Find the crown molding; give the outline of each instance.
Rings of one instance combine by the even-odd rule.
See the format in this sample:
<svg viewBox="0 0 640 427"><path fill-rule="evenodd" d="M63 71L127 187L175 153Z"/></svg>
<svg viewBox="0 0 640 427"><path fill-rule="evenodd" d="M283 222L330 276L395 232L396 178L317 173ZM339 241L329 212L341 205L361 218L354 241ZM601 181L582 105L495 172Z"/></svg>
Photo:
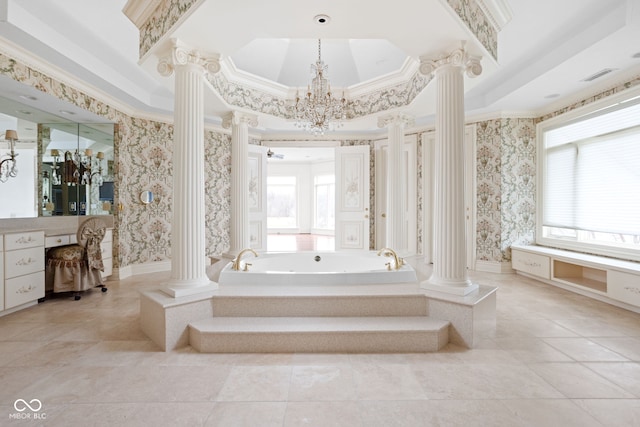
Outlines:
<svg viewBox="0 0 640 427"><path fill-rule="evenodd" d="M578 104L588 105L596 101L598 97L603 98L610 98L613 94L604 94L619 89L616 94L621 92L628 93L633 90L638 90L639 85L631 86L627 88L622 87L634 80L640 80L640 65L628 70L622 71L596 85L587 88L573 94L561 97L555 102L537 111L535 117L543 117L571 107Z"/></svg>
<svg viewBox="0 0 640 427"><path fill-rule="evenodd" d="M363 96L391 87L409 82L418 70L420 63L415 59L411 57L407 57L402 66L398 71L391 72L381 76L376 77L367 81L356 84L346 88L345 87L348 98L352 99Z"/></svg>
<svg viewBox="0 0 640 427"><path fill-rule="evenodd" d="M86 83L64 70L44 60L12 42L4 38L0 37L0 52L8 57L29 67L52 79L77 90L113 108L119 112L128 116L155 121L167 123L173 123L173 114L150 113L136 108L114 97L108 93L92 85ZM96 115L98 115L78 105L77 107Z"/></svg>
<svg viewBox="0 0 640 427"><path fill-rule="evenodd" d="M278 97L287 98L293 97L295 93L295 89L281 84L238 69L233 61L229 56L220 61L221 67L221 72L228 81L247 88L260 91L265 92Z"/></svg>
<svg viewBox="0 0 640 427"><path fill-rule="evenodd" d="M161 3L163 0L128 0L122 10L122 11L129 20L135 24L138 29L141 29L146 23Z"/></svg>
<svg viewBox="0 0 640 427"><path fill-rule="evenodd" d="M479 7L486 15L491 23L497 31L501 31L512 19L512 11L507 1L508 0L476 0Z"/></svg>

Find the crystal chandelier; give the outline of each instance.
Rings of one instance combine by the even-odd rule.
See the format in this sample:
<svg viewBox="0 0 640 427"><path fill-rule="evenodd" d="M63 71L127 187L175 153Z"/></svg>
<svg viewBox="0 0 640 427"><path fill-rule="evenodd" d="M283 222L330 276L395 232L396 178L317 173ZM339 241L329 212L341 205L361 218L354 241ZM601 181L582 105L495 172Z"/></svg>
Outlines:
<svg viewBox="0 0 640 427"><path fill-rule="evenodd" d="M10 152L3 156L0 162L0 182L5 182L11 177L16 177L18 172L16 165L17 163L16 158L18 155L15 151L15 142L18 138L16 130L6 130L5 135L5 140L9 141Z"/></svg>
<svg viewBox="0 0 640 427"><path fill-rule="evenodd" d="M311 132L315 135L323 135L326 131L342 126L342 120L346 119L346 101L343 94L341 99L332 98L332 95L329 80L325 77L329 67L323 63L321 59L321 42L319 38L318 43L318 59L316 63L311 65L311 69L314 76L304 98L300 98L299 94L296 95L295 112L296 126Z"/></svg>

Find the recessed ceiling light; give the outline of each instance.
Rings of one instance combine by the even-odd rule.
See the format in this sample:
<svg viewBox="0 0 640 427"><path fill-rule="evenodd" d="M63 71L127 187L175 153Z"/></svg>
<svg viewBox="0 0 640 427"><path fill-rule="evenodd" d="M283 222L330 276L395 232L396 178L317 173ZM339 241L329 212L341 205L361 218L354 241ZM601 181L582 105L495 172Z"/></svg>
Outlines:
<svg viewBox="0 0 640 427"><path fill-rule="evenodd" d="M61 110L59 111L61 114L70 115L75 115L75 113L71 111L65 110Z"/></svg>
<svg viewBox="0 0 640 427"><path fill-rule="evenodd" d="M552 93L554 94L550 94L544 97L547 99L551 99L556 98L560 96L560 94L556 93Z"/></svg>
<svg viewBox="0 0 640 427"><path fill-rule="evenodd" d="M26 115L31 115L32 113L31 111L25 110L16 110L16 112Z"/></svg>
<svg viewBox="0 0 640 427"><path fill-rule="evenodd" d="M23 99L28 100L34 101L38 99L34 96L28 95L20 95L19 97Z"/></svg>
<svg viewBox="0 0 640 427"><path fill-rule="evenodd" d="M316 23L320 25L326 25L330 22L331 18L328 15L322 14L318 15L317 15L313 18Z"/></svg>

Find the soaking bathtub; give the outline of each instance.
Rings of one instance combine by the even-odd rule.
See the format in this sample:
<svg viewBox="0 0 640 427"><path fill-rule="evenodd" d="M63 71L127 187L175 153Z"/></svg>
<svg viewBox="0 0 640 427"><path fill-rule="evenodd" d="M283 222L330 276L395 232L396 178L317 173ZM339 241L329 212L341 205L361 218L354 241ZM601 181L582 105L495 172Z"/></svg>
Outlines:
<svg viewBox="0 0 640 427"><path fill-rule="evenodd" d="M231 267L233 263L228 263L221 271L218 281L219 285L285 285L289 286L322 285L386 284L401 283L417 283L416 271L409 264L405 264L399 269L389 271L386 265L389 261L393 267L393 258L377 255L376 251L348 252L331 252L267 253L261 254L257 257L248 254L243 257L241 263L241 270L235 272ZM247 271L243 271L245 263L249 263Z"/></svg>

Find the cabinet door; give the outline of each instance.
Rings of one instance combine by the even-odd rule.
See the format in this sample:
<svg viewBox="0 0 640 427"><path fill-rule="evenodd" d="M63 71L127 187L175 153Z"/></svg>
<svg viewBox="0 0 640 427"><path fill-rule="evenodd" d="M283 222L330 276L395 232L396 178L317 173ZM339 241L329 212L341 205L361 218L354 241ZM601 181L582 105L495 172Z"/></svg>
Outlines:
<svg viewBox="0 0 640 427"><path fill-rule="evenodd" d="M636 274L633 274L612 270L607 271L607 295L617 300L636 306L640 306L640 276Z"/></svg>
<svg viewBox="0 0 640 427"><path fill-rule="evenodd" d="M529 252L512 249L512 269L520 271L546 279L550 279L550 258L544 255L534 254Z"/></svg>

